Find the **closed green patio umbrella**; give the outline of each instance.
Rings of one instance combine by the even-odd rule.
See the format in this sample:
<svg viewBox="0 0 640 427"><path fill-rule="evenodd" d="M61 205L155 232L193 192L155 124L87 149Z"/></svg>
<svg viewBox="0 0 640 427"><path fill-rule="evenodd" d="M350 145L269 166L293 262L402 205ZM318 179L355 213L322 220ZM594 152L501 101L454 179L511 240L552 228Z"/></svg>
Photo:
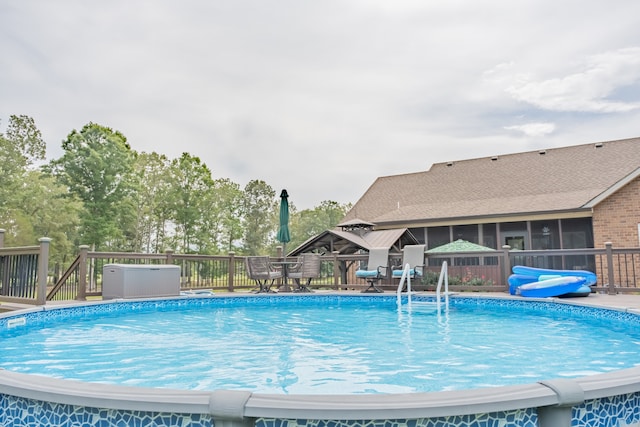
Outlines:
<svg viewBox="0 0 640 427"><path fill-rule="evenodd" d="M286 244L290 241L289 222L289 213L288 194L286 189L283 189L280 195L281 200L280 204L279 221L279 228L277 236L277 240L283 244L283 254L286 258Z"/></svg>

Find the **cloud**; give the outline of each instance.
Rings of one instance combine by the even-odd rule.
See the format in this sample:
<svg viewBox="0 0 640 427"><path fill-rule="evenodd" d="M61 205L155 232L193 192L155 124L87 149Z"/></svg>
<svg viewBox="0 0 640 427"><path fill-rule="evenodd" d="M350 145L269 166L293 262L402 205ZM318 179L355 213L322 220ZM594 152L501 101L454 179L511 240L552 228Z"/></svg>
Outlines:
<svg viewBox="0 0 640 427"><path fill-rule="evenodd" d="M507 130L512 130L521 132L527 136L532 137L541 137L552 133L556 128L555 124L551 123L526 123L528 124L519 125L507 126L503 128Z"/></svg>
<svg viewBox="0 0 640 427"><path fill-rule="evenodd" d="M591 56L586 59L580 70L562 77L558 77L535 81L532 76L522 74L513 77L513 83L505 89L514 99L528 103L545 110L565 112L615 113L632 111L640 108L640 100L633 102L627 102L610 98L617 90L636 83L640 81L640 47L630 47Z"/></svg>
<svg viewBox="0 0 640 427"><path fill-rule="evenodd" d="M13 114L32 115L47 142L50 159L61 155L60 142L72 131L91 121L122 131L135 151L158 152L175 159L184 151L198 157L210 167L215 178L228 178L242 186L252 179L262 179L277 190L287 188L297 208L310 208L325 200L354 203L379 176L425 170L437 162L640 135L639 48L628 43L640 40L640 1L620 0L615 6L596 0L524 0L510 3L501 0L429 2L418 0L326 0L321 2L285 0L276 3L253 0L151 0L91 2L80 0L0 2L0 126Z"/></svg>

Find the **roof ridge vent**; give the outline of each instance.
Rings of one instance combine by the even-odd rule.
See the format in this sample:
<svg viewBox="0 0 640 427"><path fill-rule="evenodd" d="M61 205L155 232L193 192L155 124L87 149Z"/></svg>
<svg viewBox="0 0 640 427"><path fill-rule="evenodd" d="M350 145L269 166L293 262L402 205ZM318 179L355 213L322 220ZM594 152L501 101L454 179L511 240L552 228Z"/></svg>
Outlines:
<svg viewBox="0 0 640 427"><path fill-rule="evenodd" d="M447 162L446 166L450 167L453 166L454 162Z"/></svg>
<svg viewBox="0 0 640 427"><path fill-rule="evenodd" d="M545 150L541 150L537 153L540 155L544 155L548 152Z"/></svg>
<svg viewBox="0 0 640 427"><path fill-rule="evenodd" d="M595 149L603 147L603 143L596 143L595 145L594 143L594 148L597 148Z"/></svg>
<svg viewBox="0 0 640 427"><path fill-rule="evenodd" d="M497 156L493 156L492 158L491 156L491 161L497 161L498 159L498 157Z"/></svg>

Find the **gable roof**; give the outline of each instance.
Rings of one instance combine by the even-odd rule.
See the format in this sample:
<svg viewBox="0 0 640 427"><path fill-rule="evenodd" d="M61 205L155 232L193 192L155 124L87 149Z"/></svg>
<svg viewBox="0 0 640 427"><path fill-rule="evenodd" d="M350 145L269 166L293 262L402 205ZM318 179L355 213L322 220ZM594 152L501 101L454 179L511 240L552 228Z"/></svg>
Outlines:
<svg viewBox="0 0 640 427"><path fill-rule="evenodd" d="M418 242L408 229L404 228L398 228L396 229L358 232L335 229L325 231L303 243L293 250L289 255L294 256L305 252L318 251L328 253L333 251L337 251L341 254L351 254L361 250L369 250L376 247L394 248L398 251L406 244L417 244Z"/></svg>
<svg viewBox="0 0 640 427"><path fill-rule="evenodd" d="M436 163L427 171L378 178L345 216L343 223L355 218L375 223L378 228L398 224L435 222L444 220L467 219L548 213L584 211L589 214L593 206L606 198L612 191L640 175L640 138L620 140L450 162Z"/></svg>

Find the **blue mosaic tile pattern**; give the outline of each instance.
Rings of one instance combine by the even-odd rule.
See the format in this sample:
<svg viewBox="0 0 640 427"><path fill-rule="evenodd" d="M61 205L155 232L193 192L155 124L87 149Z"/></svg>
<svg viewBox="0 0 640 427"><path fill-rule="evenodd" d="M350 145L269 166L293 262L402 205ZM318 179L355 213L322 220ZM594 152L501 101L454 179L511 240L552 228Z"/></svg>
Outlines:
<svg viewBox="0 0 640 427"><path fill-rule="evenodd" d="M17 317L24 317L27 324L42 323L83 316L154 310L174 310L183 307L192 307L205 306L210 307L223 306L227 307L242 306L258 306L296 304L323 305L331 304L342 305L369 304L376 305L396 305L396 295L315 295L261 295L221 297L217 296L210 297L163 299L165 300L119 300L98 304L53 308L25 313L2 315L0 319L0 328L6 328L11 319ZM568 303L520 299L455 296L450 298L450 307L504 308L549 313L566 313L576 316L586 316L640 324L640 315L620 310L581 306ZM415 295L412 300L434 302L434 297ZM405 294L401 301L406 302L407 298Z"/></svg>
<svg viewBox="0 0 640 427"><path fill-rule="evenodd" d="M376 427L537 427L537 416L534 409L471 415L442 417L427 419L423 418L417 419L373 420L316 420L294 419L276 419L260 418L255 422L255 427Z"/></svg>
<svg viewBox="0 0 640 427"><path fill-rule="evenodd" d="M640 393L629 394L586 401L581 406L573 408L572 426L579 427L619 427L636 426L640 425Z"/></svg>
<svg viewBox="0 0 640 427"><path fill-rule="evenodd" d="M0 426L33 427L48 426L71 427L95 427L164 426L199 427L213 427L214 423L209 415L195 414L177 414L118 410L83 407L31 400L4 395L0 395Z"/></svg>

